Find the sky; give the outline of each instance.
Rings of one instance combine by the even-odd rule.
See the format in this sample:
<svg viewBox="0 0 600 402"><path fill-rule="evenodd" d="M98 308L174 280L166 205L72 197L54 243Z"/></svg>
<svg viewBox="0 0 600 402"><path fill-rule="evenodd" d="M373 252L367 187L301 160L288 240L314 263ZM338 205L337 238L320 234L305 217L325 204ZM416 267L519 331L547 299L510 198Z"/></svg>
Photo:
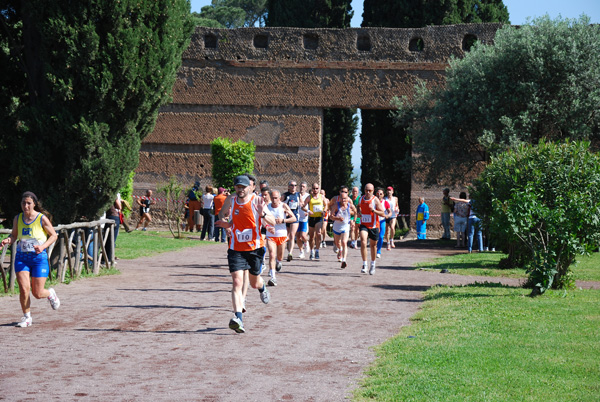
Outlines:
<svg viewBox="0 0 600 402"><path fill-rule="evenodd" d="M600 23L600 1L596 0L572 0L568 1L562 0L504 0L504 4L508 7L511 24L518 25L525 23L528 17L538 17L548 13L552 19L560 15L564 18L575 18L584 13L590 17L592 23ZM351 22L351 27L359 27L362 20L362 10L363 0L353 0L351 4L354 11L354 17ZM191 5L192 11L199 12L203 6L210 5L212 0L191 0Z"/></svg>
<svg viewBox="0 0 600 402"><path fill-rule="evenodd" d="M560 16L564 18L576 18L583 14L589 15L591 23L600 23L600 0L503 0L508 9L510 21L512 25L521 25L525 23L528 18L535 18L548 14L552 19ZM362 20L363 0L352 0L351 6L354 11L354 16L351 22L351 27L360 27ZM356 169L360 166L361 157L360 146L360 140L357 134L357 139L355 142L352 153L352 162ZM211 4L211 0L191 0L191 10L199 13L202 7Z"/></svg>

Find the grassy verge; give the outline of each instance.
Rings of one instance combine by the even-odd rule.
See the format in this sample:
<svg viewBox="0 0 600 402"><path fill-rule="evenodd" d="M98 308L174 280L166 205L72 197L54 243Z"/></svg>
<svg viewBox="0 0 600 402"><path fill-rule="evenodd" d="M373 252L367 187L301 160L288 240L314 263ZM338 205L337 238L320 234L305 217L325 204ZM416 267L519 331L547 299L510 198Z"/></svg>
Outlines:
<svg viewBox="0 0 600 402"><path fill-rule="evenodd" d="M524 269L517 268L513 269L502 269L498 268L498 262L507 255L499 252L470 253L463 253L452 256L438 258L417 264L418 269L437 271L442 269L446 269L451 273L466 275L497 277L526 278L527 276ZM571 267L576 280L591 281L600 281L600 253L592 253L592 255L585 257L580 257L577 263Z"/></svg>
<svg viewBox="0 0 600 402"><path fill-rule="evenodd" d="M596 400L600 394L600 373L598 340L600 336L600 292L593 290L577 290L567 292L549 291L543 297L527 298L528 290L480 284L462 287L436 287L427 292L423 308L413 319L413 325L401 329L399 334L378 348L378 358L369 370L360 388L355 391L354 401L498 401L517 400L521 401Z"/></svg>
<svg viewBox="0 0 600 402"><path fill-rule="evenodd" d="M156 255L160 253L179 250L183 248L200 246L214 243L200 240L191 233L182 233L182 239L174 239L169 231L136 231L129 233L122 230L118 236L115 255L121 259L133 259L141 257ZM120 274L119 268L101 268L99 275L94 275L83 270L80 277L85 278L97 276ZM59 283L55 270L46 282L46 288L51 287ZM64 283L69 283L75 279L71 278L68 272ZM13 292L7 294L19 294L18 286L15 283L15 288ZM0 295L6 295L4 294L0 280ZM6 258L10 259L10 252Z"/></svg>
<svg viewBox="0 0 600 402"><path fill-rule="evenodd" d="M116 246L116 255L121 259L132 259L159 254L165 252L176 251L184 248L202 246L200 245L214 244L214 242L200 241L197 238L198 234L186 233L182 233L182 238L178 239L174 239L169 231L135 231L128 233L124 231L119 233Z"/></svg>

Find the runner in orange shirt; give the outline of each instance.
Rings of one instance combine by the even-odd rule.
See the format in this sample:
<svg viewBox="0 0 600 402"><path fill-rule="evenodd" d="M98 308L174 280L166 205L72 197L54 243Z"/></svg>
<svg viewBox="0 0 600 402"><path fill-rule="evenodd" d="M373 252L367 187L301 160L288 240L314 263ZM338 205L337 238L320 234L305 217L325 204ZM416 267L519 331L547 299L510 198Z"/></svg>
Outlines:
<svg viewBox="0 0 600 402"><path fill-rule="evenodd" d="M232 303L235 316L229 321L229 328L238 333L245 333L242 319L244 272L249 270L249 282L251 287L259 290L261 299L266 305L270 300L270 295L260 274L261 274L265 253L264 244L260 231L263 219L269 225L274 226L276 222L274 217L269 211L262 198L252 192L253 187L247 175L235 176L234 183L236 196L227 198L219 214L220 219L217 223L217 227L230 228L232 233L231 242L227 254L229 269L233 280L232 293ZM221 219L227 215L224 211L228 211L229 220L225 221Z"/></svg>

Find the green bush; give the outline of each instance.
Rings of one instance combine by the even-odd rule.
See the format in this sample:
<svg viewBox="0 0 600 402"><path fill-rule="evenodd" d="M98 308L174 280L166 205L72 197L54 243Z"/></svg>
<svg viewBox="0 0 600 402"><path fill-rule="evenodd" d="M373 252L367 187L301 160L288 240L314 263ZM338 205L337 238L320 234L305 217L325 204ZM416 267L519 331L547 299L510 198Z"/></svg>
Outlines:
<svg viewBox="0 0 600 402"><path fill-rule="evenodd" d="M513 150L494 157L481 175L473 184L471 198L476 200L475 208L478 215L500 243L513 245L519 255L525 256L529 275L529 284L534 288L534 294L541 293L550 288L566 288L572 283L569 268L578 255L589 254L597 245L600 238L600 155L590 152L588 142L569 142L557 144L542 141L537 145L522 145Z"/></svg>
<svg viewBox="0 0 600 402"><path fill-rule="evenodd" d="M248 143L240 140L234 143L228 139L219 137L211 142L211 146L212 176L214 185L228 188L233 186L233 180L236 176L247 173L251 173L254 169L255 152L256 148L254 142Z"/></svg>

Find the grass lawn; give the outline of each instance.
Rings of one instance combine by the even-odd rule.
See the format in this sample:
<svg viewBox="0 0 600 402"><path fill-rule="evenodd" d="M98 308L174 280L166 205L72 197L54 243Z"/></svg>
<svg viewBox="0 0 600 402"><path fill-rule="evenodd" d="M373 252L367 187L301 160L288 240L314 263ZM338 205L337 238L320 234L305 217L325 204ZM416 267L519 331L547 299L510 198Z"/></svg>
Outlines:
<svg viewBox="0 0 600 402"><path fill-rule="evenodd" d="M524 269L498 269L498 262L507 255L499 252L470 253L463 253L452 256L437 258L433 260L417 264L418 269L437 271L446 268L451 273L466 275L498 277L499 276L515 278L526 278L527 276ZM596 252L587 257L579 257L577 263L571 267L576 280L591 281L600 281L600 253Z"/></svg>
<svg viewBox="0 0 600 402"><path fill-rule="evenodd" d="M194 247L211 244L215 242L201 241L197 239L198 234L194 234L187 232L182 232L182 239L174 239L169 231L133 231L128 233L123 230L119 232L116 244L116 251L115 255L121 259L133 259L146 256L150 256L165 252L176 251L188 247Z"/></svg>
<svg viewBox="0 0 600 402"><path fill-rule="evenodd" d="M600 292L596 290L549 291L537 298L526 297L530 290L483 284L460 287L436 287L426 292L426 300L421 311L413 318L413 324L402 328L397 336L377 348L378 358L367 372L367 376L354 395L354 401L556 401L598 401L600 393L600 347Z"/></svg>

